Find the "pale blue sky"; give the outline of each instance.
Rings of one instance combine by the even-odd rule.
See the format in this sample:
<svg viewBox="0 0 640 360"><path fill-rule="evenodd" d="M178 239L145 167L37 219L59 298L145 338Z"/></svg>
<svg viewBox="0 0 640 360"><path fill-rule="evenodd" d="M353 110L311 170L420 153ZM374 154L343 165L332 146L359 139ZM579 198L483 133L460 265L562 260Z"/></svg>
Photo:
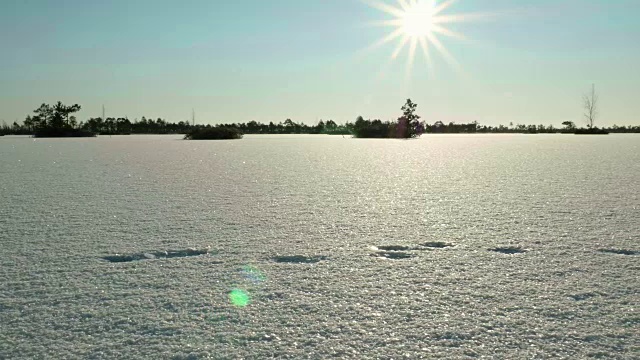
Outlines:
<svg viewBox="0 0 640 360"><path fill-rule="evenodd" d="M440 36L441 41L460 64L461 72L448 65L442 56L432 53L434 65L429 69L424 58L418 53L410 78L406 76L407 50L388 66L396 41L366 53L362 51L393 29L366 25L371 21L393 18L357 0L282 0L102 1L70 0L62 1L6 0L0 1L0 121L21 120L41 103L59 101L82 104L79 120L100 115L104 103L108 116L161 117L174 121L188 119L194 107L199 123L262 121L280 122L287 118L308 123L331 118L339 122L352 121L357 117L390 119L397 117L407 96L419 104L418 112L427 121L478 121L484 124L533 123L558 125L566 119L582 124L581 96L595 83L600 96L600 118L595 125L640 124L640 68L640 0L459 0L446 10L446 14L479 12L497 15L480 21L451 24L450 28L466 34L468 41Z"/></svg>

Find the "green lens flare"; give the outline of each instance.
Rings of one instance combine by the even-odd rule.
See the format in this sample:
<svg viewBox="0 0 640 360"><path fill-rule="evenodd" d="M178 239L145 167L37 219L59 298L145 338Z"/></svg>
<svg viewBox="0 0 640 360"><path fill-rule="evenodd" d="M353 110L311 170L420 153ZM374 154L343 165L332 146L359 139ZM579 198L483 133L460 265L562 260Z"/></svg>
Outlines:
<svg viewBox="0 0 640 360"><path fill-rule="evenodd" d="M255 283L259 283L265 281L266 277L260 272L260 270L250 265L246 265L242 267L242 272L245 277L249 280Z"/></svg>
<svg viewBox="0 0 640 360"><path fill-rule="evenodd" d="M235 306L239 307L243 307L247 306L250 302L250 299L248 294L242 290L238 289L233 289L229 294L229 298L231 303Z"/></svg>

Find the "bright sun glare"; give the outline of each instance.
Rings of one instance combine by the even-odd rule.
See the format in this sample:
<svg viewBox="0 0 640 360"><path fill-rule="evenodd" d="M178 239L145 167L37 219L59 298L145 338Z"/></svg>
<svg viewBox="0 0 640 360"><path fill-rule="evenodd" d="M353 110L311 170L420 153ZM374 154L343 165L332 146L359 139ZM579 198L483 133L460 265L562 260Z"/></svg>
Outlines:
<svg viewBox="0 0 640 360"><path fill-rule="evenodd" d="M419 37L426 36L432 31L433 19L434 16L433 11L433 7L425 4L416 4L405 9L403 16L399 19L402 21L402 28L405 34L406 35L412 37Z"/></svg>
<svg viewBox="0 0 640 360"><path fill-rule="evenodd" d="M419 47L425 58L428 66L432 68L431 51L434 47L451 66L457 66L457 62L441 42L439 36L445 36L460 39L465 39L464 35L447 28L447 24L462 22L483 16L479 14L443 14L457 0L394 0L396 4L392 5L382 0L362 0L372 7L380 10L394 18L375 22L373 24L395 28L391 32L370 47L372 49L386 44L397 39L398 43L392 54L392 59L396 59L403 49L408 45L409 53L407 67L407 72L411 70Z"/></svg>

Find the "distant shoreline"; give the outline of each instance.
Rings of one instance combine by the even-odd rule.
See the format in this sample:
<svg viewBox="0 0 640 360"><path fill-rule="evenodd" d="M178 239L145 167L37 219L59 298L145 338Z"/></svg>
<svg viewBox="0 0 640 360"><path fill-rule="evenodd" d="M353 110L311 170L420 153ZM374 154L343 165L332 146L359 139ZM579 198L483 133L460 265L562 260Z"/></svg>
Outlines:
<svg viewBox="0 0 640 360"><path fill-rule="evenodd" d="M408 138L428 134L546 134L555 133L589 135L595 134L602 135L610 133L640 133L640 125L597 127L577 127L573 121L562 122L563 127L557 128L552 125L537 125L515 124L492 126L482 125L476 121L465 123L435 121L432 125L420 120L414 113L416 105L409 100L402 109L405 114L395 121L366 120L359 116L354 122L339 124L332 120L319 120L314 126L303 123L297 123L290 119L278 123L270 122L268 124L252 121L246 123L196 124L194 120L171 123L159 117L155 120L145 117L131 121L126 117L91 118L81 122L72 115L81 109L80 105L67 106L59 102L53 105L42 104L38 109L34 110L34 115L28 115L22 124L15 122L11 125L3 124L0 128L0 135L32 135L38 137L92 137L98 135L123 135L146 134L152 135L171 134L211 134L227 132L231 129L234 138L239 138L239 134L245 135L270 134L307 134L350 135L361 138Z"/></svg>
<svg viewBox="0 0 640 360"><path fill-rule="evenodd" d="M348 123L344 125L338 125L334 128L327 129L320 125L310 126L303 124L297 124L286 127L281 124L274 126L257 123L253 126L241 123L209 125L188 125L184 123L173 124L169 123L159 126L143 126L138 123L131 123L123 128L116 127L108 130L98 127L87 127L85 123L81 123L82 127L73 128L51 129L44 131L22 125L6 126L0 128L0 136L7 135L25 135L39 137L92 137L98 135L182 135L193 133L195 131L211 131L215 129L226 128L235 129L244 135L293 135L298 134L321 135L339 135L350 136L355 135L353 123ZM628 133L640 133L640 126L619 126L588 129L584 128L564 129L559 129L552 126L547 127L518 125L520 127L492 126L483 126L476 124L456 124L452 123L448 125L426 125L421 135L434 134L577 134L582 135ZM383 136L371 136L383 138ZM365 138L370 136L361 136Z"/></svg>

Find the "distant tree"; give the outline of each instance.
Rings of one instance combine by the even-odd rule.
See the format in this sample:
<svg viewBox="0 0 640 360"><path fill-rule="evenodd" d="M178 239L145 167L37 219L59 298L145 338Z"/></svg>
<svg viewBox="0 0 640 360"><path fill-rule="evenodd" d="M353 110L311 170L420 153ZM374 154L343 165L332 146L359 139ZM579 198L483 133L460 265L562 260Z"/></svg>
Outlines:
<svg viewBox="0 0 640 360"><path fill-rule="evenodd" d="M254 133L259 132L259 124L254 120L246 124L246 131L248 131L250 133Z"/></svg>
<svg viewBox="0 0 640 360"><path fill-rule="evenodd" d="M561 123L563 124L561 125L565 126L566 131L567 130L570 130L575 129L575 123L574 123L571 121L565 121Z"/></svg>
<svg viewBox="0 0 640 360"><path fill-rule="evenodd" d="M104 132L111 135L116 133L117 126L116 123L116 119L112 117L108 117L105 122L104 124L105 130Z"/></svg>
<svg viewBox="0 0 640 360"><path fill-rule="evenodd" d="M104 123L103 118L100 117L96 118L92 118L88 119L84 126L85 129L94 133L102 133L104 130Z"/></svg>
<svg viewBox="0 0 640 360"><path fill-rule="evenodd" d="M284 122L285 131L288 133L293 133L295 129L295 125L297 125L290 119L286 119Z"/></svg>
<svg viewBox="0 0 640 360"><path fill-rule="evenodd" d="M417 104L412 102L411 99L407 99L406 103L402 107L403 115L398 119L397 130L397 136L403 138L410 138L414 137L418 135L418 129L420 125L419 121L420 117L415 113L417 108Z"/></svg>
<svg viewBox="0 0 640 360"><path fill-rule="evenodd" d="M403 116L409 120L410 122L414 122L420 120L420 116L416 115L415 113L417 106L418 105L414 103L409 99L408 98L405 104L401 109L403 112Z"/></svg>
<svg viewBox="0 0 640 360"><path fill-rule="evenodd" d="M118 118L116 121L116 132L119 134L130 134L132 130L132 124L128 118Z"/></svg>
<svg viewBox="0 0 640 360"><path fill-rule="evenodd" d="M54 128L68 128L72 127L70 123L70 114L77 112L81 109L80 105L76 104L69 106L64 105L60 100L53 107L53 114L51 120L50 126Z"/></svg>
<svg viewBox="0 0 640 360"><path fill-rule="evenodd" d="M53 116L53 110L51 106L43 103L38 109L34 110L35 116L33 117L34 125L38 128L42 128L48 126L49 122Z"/></svg>
<svg viewBox="0 0 640 360"><path fill-rule="evenodd" d="M594 127L594 123L598 114L598 96L595 91L595 85L592 85L592 89L591 93L583 96L583 107L585 112L584 116L586 120L588 129L592 129Z"/></svg>
<svg viewBox="0 0 640 360"><path fill-rule="evenodd" d="M23 123L23 124L26 130L30 132L31 131L34 129L34 125L35 123L33 117L32 117L29 115L28 114Z"/></svg>
<svg viewBox="0 0 640 360"><path fill-rule="evenodd" d="M445 128L445 126L443 122L441 121L436 121L431 127L431 132L436 133L440 133L444 132Z"/></svg>

